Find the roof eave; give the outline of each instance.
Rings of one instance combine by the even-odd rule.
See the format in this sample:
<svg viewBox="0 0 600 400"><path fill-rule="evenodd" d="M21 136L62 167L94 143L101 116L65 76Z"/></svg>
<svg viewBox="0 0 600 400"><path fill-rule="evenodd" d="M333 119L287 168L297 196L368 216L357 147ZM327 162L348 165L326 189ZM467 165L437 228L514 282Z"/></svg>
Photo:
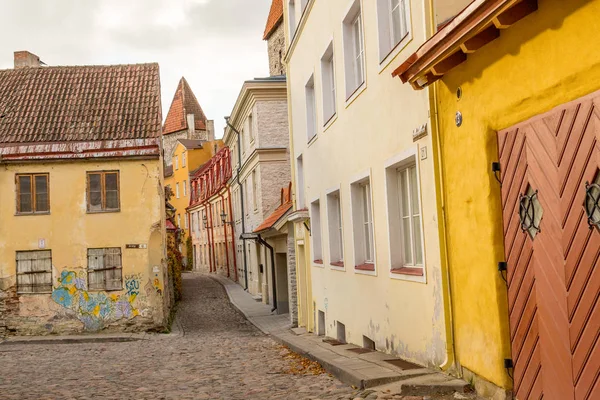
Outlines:
<svg viewBox="0 0 600 400"><path fill-rule="evenodd" d="M473 53L500 36L500 30L508 28L518 21L537 10L538 6L537 0L475 0L452 20L427 41L391 74L395 77L398 76L405 83L409 82L414 89L419 90L424 88L443 77L448 72L466 60L468 54Z"/></svg>

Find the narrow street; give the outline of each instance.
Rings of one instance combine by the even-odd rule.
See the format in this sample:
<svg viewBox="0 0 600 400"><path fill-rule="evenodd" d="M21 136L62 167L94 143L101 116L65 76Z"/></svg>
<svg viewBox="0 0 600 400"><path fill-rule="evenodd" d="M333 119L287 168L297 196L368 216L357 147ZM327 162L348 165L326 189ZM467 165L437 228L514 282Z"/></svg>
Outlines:
<svg viewBox="0 0 600 400"><path fill-rule="evenodd" d="M352 389L314 367L304 369L298 358L261 333L232 307L222 286L206 276L184 274L184 298L178 308L177 323L182 329L180 335L157 335L148 340L121 343L35 344L0 345L0 399L74 399L93 398L116 399L352 399Z"/></svg>

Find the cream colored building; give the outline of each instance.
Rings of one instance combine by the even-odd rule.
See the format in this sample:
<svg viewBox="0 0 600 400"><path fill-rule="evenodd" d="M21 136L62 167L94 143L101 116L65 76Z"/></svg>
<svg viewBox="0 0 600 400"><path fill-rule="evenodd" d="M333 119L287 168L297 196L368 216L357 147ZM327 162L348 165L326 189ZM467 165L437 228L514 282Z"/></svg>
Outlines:
<svg viewBox="0 0 600 400"><path fill-rule="evenodd" d="M427 90L416 92L392 77L392 72L400 60L413 53L426 38L425 11L422 1L367 0L285 0L285 26L288 48L286 55L294 187L294 210L289 219L295 223L300 325L338 340L380 350L426 366L447 368L452 362L451 339L447 333L446 276L440 260L440 246L429 112L429 94Z"/></svg>

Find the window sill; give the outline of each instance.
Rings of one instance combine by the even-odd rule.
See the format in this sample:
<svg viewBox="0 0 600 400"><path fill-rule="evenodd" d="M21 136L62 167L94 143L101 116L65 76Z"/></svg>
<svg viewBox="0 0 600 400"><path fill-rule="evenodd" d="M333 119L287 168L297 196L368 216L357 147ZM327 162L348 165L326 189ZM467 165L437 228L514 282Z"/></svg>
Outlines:
<svg viewBox="0 0 600 400"><path fill-rule="evenodd" d="M37 216L50 215L50 212L32 212L30 213L16 213L13 215L18 216Z"/></svg>
<svg viewBox="0 0 600 400"><path fill-rule="evenodd" d="M348 96L345 103L345 107L348 108L365 90L367 86L366 84L366 80L349 96Z"/></svg>
<svg viewBox="0 0 600 400"><path fill-rule="evenodd" d="M372 263L366 263L362 264L355 266L355 269L361 271L367 271L374 272L375 270L375 265Z"/></svg>
<svg viewBox="0 0 600 400"><path fill-rule="evenodd" d="M53 293L51 292L17 292L17 295L20 296L41 295L50 295Z"/></svg>
<svg viewBox="0 0 600 400"><path fill-rule="evenodd" d="M315 264L323 265L323 260L319 259L317 259L313 261Z"/></svg>
<svg viewBox="0 0 600 400"><path fill-rule="evenodd" d="M121 288L122 289L87 289L88 292L100 293L101 292L117 292L125 290Z"/></svg>
<svg viewBox="0 0 600 400"><path fill-rule="evenodd" d="M412 32L410 31L405 34L405 35L387 54L380 62L379 67L379 72L380 74L386 70L389 66L396 58L408 45L412 40Z"/></svg>
<svg viewBox="0 0 600 400"><path fill-rule="evenodd" d="M337 119L337 112L336 112L327 120L323 126L323 132L327 131L334 123Z"/></svg>
<svg viewBox="0 0 600 400"><path fill-rule="evenodd" d="M339 267L344 268L344 262L342 261L338 262L330 262L330 266L335 267Z"/></svg>
<svg viewBox="0 0 600 400"><path fill-rule="evenodd" d="M392 274L413 276L422 277L424 276L424 272L423 268L419 267L403 267L399 268L395 268L390 271Z"/></svg>
<svg viewBox="0 0 600 400"><path fill-rule="evenodd" d="M314 136L309 139L307 143L307 147L310 147L318 138L318 134L315 134Z"/></svg>
<svg viewBox="0 0 600 400"><path fill-rule="evenodd" d="M117 210L105 210L93 211L87 210L86 213L89 214L100 214L113 213L117 213L121 211L120 209L115 209Z"/></svg>

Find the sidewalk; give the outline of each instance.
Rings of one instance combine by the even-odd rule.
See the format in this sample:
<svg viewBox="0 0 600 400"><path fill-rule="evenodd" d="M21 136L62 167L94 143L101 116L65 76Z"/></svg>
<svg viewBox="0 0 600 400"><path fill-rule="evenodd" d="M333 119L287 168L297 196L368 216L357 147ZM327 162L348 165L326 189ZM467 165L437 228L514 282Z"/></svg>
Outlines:
<svg viewBox="0 0 600 400"><path fill-rule="evenodd" d="M402 395L447 395L464 393L468 385L465 381L419 366L380 352L366 350L352 344L326 343L323 338L302 329L291 329L289 315L272 315L270 306L258 302L238 284L224 277L211 275L211 277L223 285L232 304L252 323L264 333L285 345L295 352L320 363L326 370L343 382L361 389L371 388L379 386L378 391L383 389L387 392L402 390ZM472 398L468 396L455 398Z"/></svg>

